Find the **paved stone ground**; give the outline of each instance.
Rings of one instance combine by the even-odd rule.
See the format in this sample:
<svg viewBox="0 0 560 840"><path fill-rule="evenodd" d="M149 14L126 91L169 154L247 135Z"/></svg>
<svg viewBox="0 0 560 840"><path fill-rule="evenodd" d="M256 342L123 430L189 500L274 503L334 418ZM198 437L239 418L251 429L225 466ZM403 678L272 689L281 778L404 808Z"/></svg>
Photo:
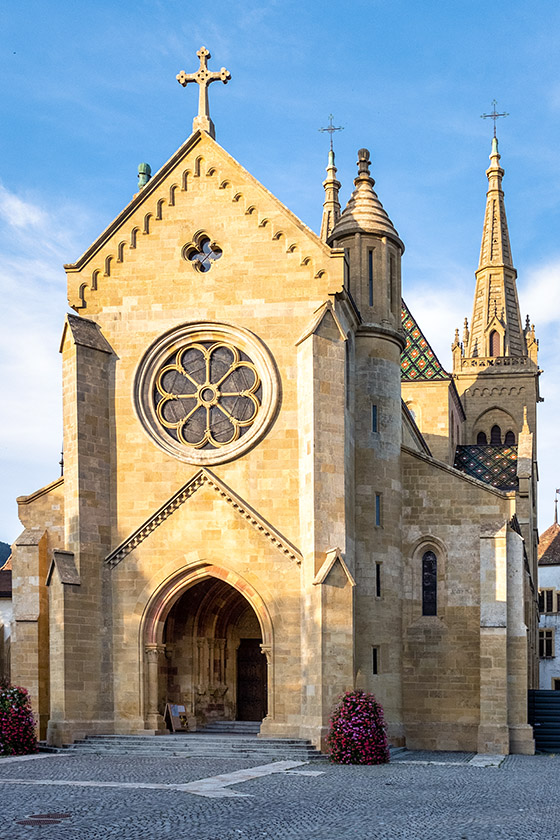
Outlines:
<svg viewBox="0 0 560 840"><path fill-rule="evenodd" d="M560 838L560 756L508 756L499 767L479 767L469 764L472 754L402 752L388 765L376 767L355 767L313 763L232 784L229 775L265 763L252 760L149 758L126 756L95 756L49 755L26 761L0 759L0 840L37 837L41 840L112 840L152 840L162 838L200 840L400 840L546 840ZM177 786L225 774L227 790L239 794L222 798L208 798L181 790ZM22 825L17 822L31 815L51 812L70 814L53 825ZM109 786L80 786L80 781ZM311 770L314 775L298 775Z"/></svg>

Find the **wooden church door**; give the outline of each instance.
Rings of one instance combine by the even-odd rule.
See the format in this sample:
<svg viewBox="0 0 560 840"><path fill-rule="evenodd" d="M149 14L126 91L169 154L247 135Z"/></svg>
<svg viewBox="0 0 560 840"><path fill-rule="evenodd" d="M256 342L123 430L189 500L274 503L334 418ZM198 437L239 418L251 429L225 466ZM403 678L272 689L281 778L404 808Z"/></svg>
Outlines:
<svg viewBox="0 0 560 840"><path fill-rule="evenodd" d="M260 651L261 639L241 639L237 654L237 720L246 721L260 721L267 715L267 673L266 656Z"/></svg>

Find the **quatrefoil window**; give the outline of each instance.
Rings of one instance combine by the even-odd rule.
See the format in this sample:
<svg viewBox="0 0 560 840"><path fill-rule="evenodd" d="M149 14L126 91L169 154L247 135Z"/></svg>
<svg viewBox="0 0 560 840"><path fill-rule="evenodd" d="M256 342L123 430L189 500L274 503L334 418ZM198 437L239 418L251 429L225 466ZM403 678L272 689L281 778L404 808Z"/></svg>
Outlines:
<svg viewBox="0 0 560 840"><path fill-rule="evenodd" d="M198 341L179 350L170 357L156 376L154 390L154 400L157 418L173 439L181 444L198 449L211 449L225 446L239 439L253 423L261 405L262 389L261 382L255 366L248 356L229 342Z"/></svg>
<svg viewBox="0 0 560 840"><path fill-rule="evenodd" d="M208 236L202 234L197 237L195 242L187 244L183 249L183 257L192 263L194 268L203 273L208 272L212 266L213 262L221 258L223 251L215 242L212 242Z"/></svg>

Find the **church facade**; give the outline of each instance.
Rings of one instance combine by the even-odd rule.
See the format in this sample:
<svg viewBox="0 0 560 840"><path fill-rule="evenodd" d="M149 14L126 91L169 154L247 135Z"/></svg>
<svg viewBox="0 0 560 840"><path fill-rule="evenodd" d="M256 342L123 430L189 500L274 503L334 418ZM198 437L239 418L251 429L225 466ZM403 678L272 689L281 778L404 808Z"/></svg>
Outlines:
<svg viewBox="0 0 560 840"><path fill-rule="evenodd" d="M64 477L18 501L23 531L13 547L14 627L12 641L12 679L30 689L42 737L58 745L88 734L162 732L166 703L183 704L191 731L213 720L258 720L264 737L306 737L323 748L333 706L341 692L356 686L373 692L384 706L390 741L411 747L501 753L534 751L532 729L527 724L527 689L537 683L536 464L537 344L532 326L522 326L507 230L497 140L492 145L486 213L471 325L453 342L453 372L445 372L401 296L401 262L404 246L374 189L368 150L360 149L354 192L341 212L333 153L329 155L321 236L310 230L216 142L201 84L201 103L191 136L151 179L143 173L139 192L77 262L66 266L70 308L63 330Z"/></svg>

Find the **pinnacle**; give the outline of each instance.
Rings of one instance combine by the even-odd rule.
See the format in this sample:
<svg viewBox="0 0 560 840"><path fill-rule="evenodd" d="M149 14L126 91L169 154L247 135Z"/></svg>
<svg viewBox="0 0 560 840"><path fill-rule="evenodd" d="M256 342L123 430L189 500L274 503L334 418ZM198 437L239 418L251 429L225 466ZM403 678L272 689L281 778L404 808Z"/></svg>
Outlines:
<svg viewBox="0 0 560 840"><path fill-rule="evenodd" d="M370 174L370 158L368 149L360 149L358 153L358 175L354 181L355 188L339 220L335 226L329 238L330 243L344 236L358 231L377 234L382 236L386 235L397 241L404 251L404 247L392 222L373 188L375 183Z"/></svg>

